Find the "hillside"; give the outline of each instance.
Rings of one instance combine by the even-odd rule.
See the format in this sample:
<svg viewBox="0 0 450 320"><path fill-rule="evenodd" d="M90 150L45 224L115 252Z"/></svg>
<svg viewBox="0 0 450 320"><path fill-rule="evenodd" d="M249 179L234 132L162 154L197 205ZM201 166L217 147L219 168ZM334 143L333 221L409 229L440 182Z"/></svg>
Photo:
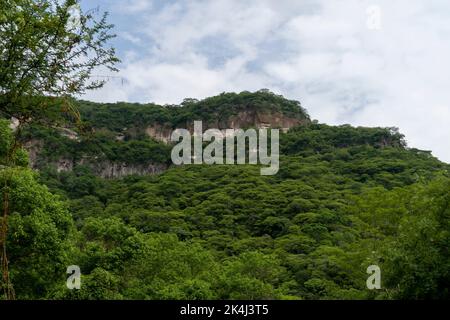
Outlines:
<svg viewBox="0 0 450 320"><path fill-rule="evenodd" d="M23 137L23 142L29 152L33 168L42 169L48 166L55 168L59 171L71 171L76 165L85 165L91 168L95 174L105 178L115 178L133 174L150 174L159 173L166 169L171 162L169 142L172 131L178 128L185 128L192 131L195 120L202 120L204 129L213 128L221 129L236 128L279 128L285 132L294 126L310 124L309 114L298 103L263 90L255 93L243 92L239 94L227 93L200 101L187 99L180 105L167 105L118 103L114 104L100 104L83 101L75 102L83 120L83 129L78 131L76 126L50 129L37 125L27 129Z"/></svg>
<svg viewBox="0 0 450 320"><path fill-rule="evenodd" d="M257 92L226 93L200 101L187 99L180 105L133 104L129 103L101 104L77 100L76 105L81 115L82 125L49 128L36 125L25 130L22 141L29 153L32 167L36 169L55 169L59 172L72 171L78 166L88 167L95 175L105 178L118 178L134 174L143 175L161 173L171 165L170 152L170 134L177 128L188 128L192 133L194 120L202 120L204 130L211 128L225 129L232 128L280 128L283 134L281 146L283 155L325 153L337 149L347 149L359 146L370 146L376 149L392 148L398 152L407 150L403 137L395 128L355 128L346 125L337 127L332 127L312 122L306 110L296 101L291 101L267 91L262 90ZM409 153L411 157L433 161L428 152L410 149Z"/></svg>
<svg viewBox="0 0 450 320"><path fill-rule="evenodd" d="M36 126L27 129L24 139L34 168L39 170L39 175L24 168L15 175L10 240L14 246L10 257L13 281L18 296L26 298L111 299L394 299L448 298L450 257L448 252L450 223L450 165L440 162L429 153L406 146L403 136L394 128L356 128L348 125L332 126L312 121L300 104L264 91L255 93L225 94L200 101L187 100L179 106L166 106L119 103L105 105L79 101L79 107L86 129L76 133L76 127L48 129ZM167 133L177 127L189 126L195 120L203 120L211 127L225 128L270 127L284 129L280 137L281 169L276 176L260 176L258 166L194 165L177 167L170 165L170 146L166 142ZM70 264L80 265L83 276L83 288L76 292L69 292L60 285L58 273ZM382 290L368 290L366 286L368 265L379 265L382 271ZM29 243L30 234L52 234L42 243ZM29 252L42 252L39 263L31 264L37 258Z"/></svg>

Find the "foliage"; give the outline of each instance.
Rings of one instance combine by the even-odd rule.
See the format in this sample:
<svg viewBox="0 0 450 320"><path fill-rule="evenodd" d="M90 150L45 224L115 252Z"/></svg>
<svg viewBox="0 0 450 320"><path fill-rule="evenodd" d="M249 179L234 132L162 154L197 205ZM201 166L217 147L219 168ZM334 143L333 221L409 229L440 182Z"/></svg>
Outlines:
<svg viewBox="0 0 450 320"><path fill-rule="evenodd" d="M80 6L77 0L54 1L50 0L39 1L29 0L1 0L0 6L0 111L9 118L15 117L22 123L34 121L53 119L60 111L62 106L64 111L72 111L70 100L60 99L104 86L104 79L92 80L92 72L100 67L115 71L115 65L118 61L113 48L106 47L107 43L113 36L109 30L113 27L106 22L106 13L98 22L92 13L79 13L78 20L74 20L71 10Z"/></svg>
<svg viewBox="0 0 450 320"><path fill-rule="evenodd" d="M0 184L3 185L8 179L11 203L11 213L8 219L8 242L11 279L18 298L25 299L32 299L48 295L60 281L65 281L65 268L70 265L71 249L71 243L68 238L72 229L72 219L64 204L53 195L43 186L36 182L35 175L31 170L23 168L0 170ZM3 188L0 194L3 197ZM0 205L1 210L4 206Z"/></svg>
<svg viewBox="0 0 450 320"><path fill-rule="evenodd" d="M136 134L117 142L115 131L132 124L126 117L118 116L112 107L109 123L105 117L105 128L95 130L92 136L73 140L40 126L28 127L25 137L44 141L38 175L23 167L1 169L0 180L9 178L10 194L14 198L8 240L13 249L11 257L11 276L18 299L79 299L449 299L449 216L450 188L449 165L441 162L427 152L407 148L401 134L395 128L356 128L349 126L330 126L317 123L296 127L281 136L281 161L279 174L272 176L260 176L258 166L197 165L171 167L162 174L153 176L129 176L122 179L105 180L94 175L89 167L80 165L67 172L56 172L53 167L41 166L46 160L68 155L75 158L91 154L113 161L167 163L169 147ZM81 290L68 290L65 286L65 267L78 264L82 272ZM381 266L382 289L371 291L366 288L367 267L374 264ZM4 156L10 142L11 132L3 120L0 124L0 155ZM124 105L119 108L129 109L131 118L145 107ZM197 104L203 102L188 101L184 104Z"/></svg>

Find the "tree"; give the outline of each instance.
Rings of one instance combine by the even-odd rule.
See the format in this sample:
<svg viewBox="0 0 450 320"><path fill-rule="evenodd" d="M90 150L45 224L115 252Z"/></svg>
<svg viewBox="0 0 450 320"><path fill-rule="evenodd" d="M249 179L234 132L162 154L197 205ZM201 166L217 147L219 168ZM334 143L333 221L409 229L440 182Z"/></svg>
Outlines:
<svg viewBox="0 0 450 320"><path fill-rule="evenodd" d="M0 187L0 193L2 201L0 208L2 213L0 223L0 245L1 250L0 255L0 259L2 271L2 280L0 283L0 288L2 288L6 297L14 297L14 292L10 281L8 269L8 260L6 254L6 250L7 232L8 228L7 221L10 210L10 199L11 185L12 181L19 172L14 169L7 166L12 159L17 165L17 170L28 165L28 157L24 150L11 147L13 146L13 140L10 127L9 126L9 122L3 119L0 119Z"/></svg>
<svg viewBox="0 0 450 320"><path fill-rule="evenodd" d="M27 168L16 167L0 170L0 182L2 186L8 179L10 204L9 208L11 213L8 218L8 249L10 285L14 284L14 292L10 286L10 294L15 292L18 299L32 299L38 297L46 298L61 284L65 284L66 270L67 266L73 264L73 247L70 240L73 229L73 220L64 203L59 200L57 196L52 195L45 186L40 185L35 178L36 174ZM0 197L5 190L1 189Z"/></svg>
<svg viewBox="0 0 450 320"><path fill-rule="evenodd" d="M399 224L397 237L387 238L385 252L386 261L383 266L386 275L385 280L386 284L391 290L394 298L405 299L450 299L450 256L449 252L450 238L450 180L446 178L439 178L425 186L419 185L410 191L415 195L407 203L408 213L403 216Z"/></svg>
<svg viewBox="0 0 450 320"><path fill-rule="evenodd" d="M12 212L9 216L2 215L2 224L1 243L8 242L10 254L7 261L6 255L2 255L2 262L5 269L11 262L11 272L3 275L2 289L5 296L11 298L16 290L20 298L33 298L37 296L46 296L56 287L58 282L64 283L65 269L68 264L67 255L72 249L68 239L73 226L72 218L63 204L43 186L37 183L35 178L36 174L26 167L28 162L26 154L22 149L18 149L12 157L17 165L13 167L4 166L6 153L10 148L12 141L12 135L7 121L0 119L0 187L0 196L3 200L0 204L1 213ZM11 283L14 283L14 291ZM6 246L1 249L5 250Z"/></svg>
<svg viewBox="0 0 450 320"><path fill-rule="evenodd" d="M20 124L31 121L48 120L49 116L54 115L55 108L62 102L65 111L71 111L69 96L82 94L89 90L100 88L104 85L106 79L98 80L92 80L93 72L101 67L117 72L115 65L119 61L113 48L105 47L109 40L115 36L109 32L113 26L107 23L106 12L99 21L95 20L93 13L79 13L78 17L74 20L73 10L79 7L78 0L66 0L62 2L54 0L0 0L0 109L5 116L18 118Z"/></svg>
<svg viewBox="0 0 450 320"><path fill-rule="evenodd" d="M23 125L32 122L39 122L52 127L56 121L64 119L61 115L65 113L79 120L79 115L72 103L71 97L103 86L106 80L92 80L93 72L101 68L111 71L117 71L115 66L119 61L113 48L107 46L108 41L115 36L110 32L113 26L107 23L107 12L97 21L92 12L82 13L78 0L0 0L0 116L18 119L18 127L8 146L3 161L7 171L17 165L16 150L20 149L19 138ZM7 223L9 212L10 186L11 179L5 178L1 192L3 196L3 214L0 240L2 269L2 285L6 289L6 298L13 298L9 279L8 262L6 253Z"/></svg>

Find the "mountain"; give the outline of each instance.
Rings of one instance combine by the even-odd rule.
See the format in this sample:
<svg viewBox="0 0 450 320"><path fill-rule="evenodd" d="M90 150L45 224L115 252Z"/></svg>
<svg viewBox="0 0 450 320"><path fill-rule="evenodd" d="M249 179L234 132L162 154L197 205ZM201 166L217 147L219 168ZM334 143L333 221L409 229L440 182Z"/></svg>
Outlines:
<svg viewBox="0 0 450 320"><path fill-rule="evenodd" d="M408 147L398 129L325 125L312 120L298 102L288 100L266 91L229 93L199 101L189 99L176 106L165 106L122 103L100 104L83 101L77 102L84 124L51 128L35 125L25 129L23 137L34 171L25 168L26 154L17 155L22 166L0 171L0 185L10 180L11 215L8 235L12 280L18 298L79 299L449 299L450 269L450 165L439 161L428 152ZM170 165L171 145L166 143L170 129L190 127L194 120L203 120L207 127L229 128L280 127L280 170L275 176L261 176L256 165ZM69 265L79 265L83 276L81 290L67 291L62 280ZM9 140L10 131L4 121L0 121L0 166ZM381 273L381 288L374 291L367 287L368 273L374 265Z"/></svg>
<svg viewBox="0 0 450 320"><path fill-rule="evenodd" d="M76 165L85 165L91 168L95 174L105 178L115 178L133 174L145 175L159 173L165 170L170 163L170 149L168 145L171 133L177 128L183 128L193 131L194 120L202 120L204 130L211 128L223 129L256 128L279 128L285 132L295 126L307 125L311 123L310 117L297 101L291 101L267 91L262 90L255 93L245 92L239 94L226 93L199 101L192 99L185 99L181 105L167 105L119 103L113 104L101 104L83 101L77 102L77 107L84 122L84 132L78 133L74 127L48 129L44 127L34 126L26 131L23 141L30 155L31 162L33 169L42 169L49 166L59 171L71 171Z"/></svg>
<svg viewBox="0 0 450 320"><path fill-rule="evenodd" d="M200 101L193 99L185 99L181 105L164 105L127 103L101 104L77 100L76 105L83 121L83 129L76 125L51 128L35 125L25 130L23 142L30 156L32 169L55 168L58 172L71 171L78 166L87 166L95 175L105 178L117 178L135 174L141 175L162 173L171 165L170 152L170 135L176 128L186 128L192 132L194 121L199 120L203 121L203 131L212 128L224 129L271 128L280 128L283 134L282 150L286 155L313 149L315 153L331 144L340 149L358 145L369 145L379 148L391 147L406 150L403 136L394 128L353 128L349 126L329 127L312 122L307 112L299 102L285 99L266 90L256 92L226 93ZM417 150L416 154L423 153L426 158L430 157L428 152Z"/></svg>

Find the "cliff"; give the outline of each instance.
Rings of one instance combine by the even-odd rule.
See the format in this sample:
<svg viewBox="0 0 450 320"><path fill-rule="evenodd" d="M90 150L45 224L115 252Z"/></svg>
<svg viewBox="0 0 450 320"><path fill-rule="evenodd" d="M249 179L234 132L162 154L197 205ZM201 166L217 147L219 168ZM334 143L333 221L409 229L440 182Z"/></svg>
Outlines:
<svg viewBox="0 0 450 320"><path fill-rule="evenodd" d="M311 124L309 116L297 101L289 100L265 90L257 92L226 93L199 101L194 99L186 99L179 105L134 104L129 103L101 104L83 101L77 102L86 131L80 133L75 126L51 129L35 126L27 129L24 139L30 157L30 163L34 169L52 168L58 172L70 171L80 165L89 167L95 175L105 178L118 178L134 174L140 175L155 174L165 171L170 164L170 136L174 129L183 128L193 131L194 120L202 120L204 131L210 128L227 129L266 128L278 128L285 132L293 127Z"/></svg>
<svg viewBox="0 0 450 320"><path fill-rule="evenodd" d="M305 125L310 123L309 119L291 118L279 112L261 112L254 108L242 111L237 114L231 116L226 119L222 119L218 118L214 120L207 121L203 126L204 130L214 128L222 130L228 129L267 128L277 128L286 133L291 128L300 125ZM182 125L178 125L177 127L171 125L156 123L145 128L145 133L150 137L158 141L168 143L170 140L171 133L178 128L188 129L192 134L193 130L193 122L187 122Z"/></svg>

